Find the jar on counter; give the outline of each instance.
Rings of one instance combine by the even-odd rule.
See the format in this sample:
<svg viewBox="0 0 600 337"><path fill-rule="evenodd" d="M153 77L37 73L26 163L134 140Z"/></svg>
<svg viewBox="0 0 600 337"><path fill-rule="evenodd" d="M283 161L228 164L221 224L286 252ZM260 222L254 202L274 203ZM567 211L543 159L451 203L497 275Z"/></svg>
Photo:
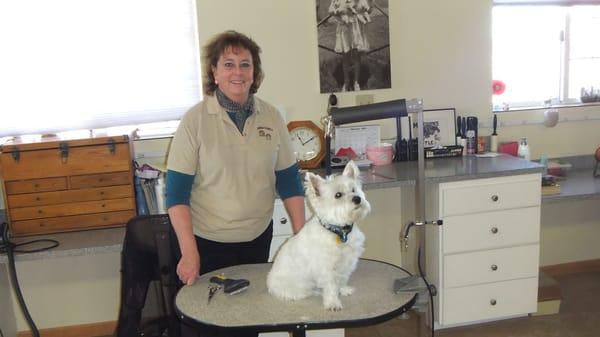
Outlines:
<svg viewBox="0 0 600 337"><path fill-rule="evenodd" d="M522 158L526 160L530 160L530 151L528 143L526 138L521 138L519 142L518 153L517 153L519 158Z"/></svg>

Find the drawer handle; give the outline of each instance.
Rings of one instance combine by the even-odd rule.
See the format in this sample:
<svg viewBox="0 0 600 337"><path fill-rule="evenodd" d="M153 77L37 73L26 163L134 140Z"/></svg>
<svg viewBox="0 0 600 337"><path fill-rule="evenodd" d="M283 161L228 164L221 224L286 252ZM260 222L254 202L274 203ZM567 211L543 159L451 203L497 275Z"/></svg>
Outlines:
<svg viewBox="0 0 600 337"><path fill-rule="evenodd" d="M498 195L493 195L491 198L491 199L493 202L497 202L499 199Z"/></svg>
<svg viewBox="0 0 600 337"><path fill-rule="evenodd" d="M493 234L497 234L498 233L498 229L497 227L493 227L492 226L491 231Z"/></svg>
<svg viewBox="0 0 600 337"><path fill-rule="evenodd" d="M496 271L498 268L498 266L494 264L492 266L491 264L491 269L492 271Z"/></svg>
<svg viewBox="0 0 600 337"><path fill-rule="evenodd" d="M498 303L497 302L495 299L491 299L490 302L491 305L494 306Z"/></svg>
<svg viewBox="0 0 600 337"><path fill-rule="evenodd" d="M283 217L280 219L280 223L283 224L287 224L287 220L288 222L287 218Z"/></svg>
<svg viewBox="0 0 600 337"><path fill-rule="evenodd" d="M40 197L35 197L37 198L34 200L39 201L42 199Z"/></svg>
<svg viewBox="0 0 600 337"><path fill-rule="evenodd" d="M33 188L39 188L39 184L37 183L36 182L33 186L35 187Z"/></svg>
<svg viewBox="0 0 600 337"><path fill-rule="evenodd" d="M37 210L38 215L39 214L43 214L43 211L41 210Z"/></svg>

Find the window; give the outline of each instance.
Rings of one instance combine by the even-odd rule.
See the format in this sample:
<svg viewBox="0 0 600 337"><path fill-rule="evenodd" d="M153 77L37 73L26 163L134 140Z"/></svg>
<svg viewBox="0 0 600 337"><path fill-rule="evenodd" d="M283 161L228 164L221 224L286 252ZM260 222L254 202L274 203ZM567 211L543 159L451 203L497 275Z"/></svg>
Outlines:
<svg viewBox="0 0 600 337"><path fill-rule="evenodd" d="M504 82L506 89L503 93L492 97L494 110L505 110L509 108L540 107L546 104L574 104L582 102L582 91L595 92L600 89L600 12L600 5L590 5L560 6L554 5L494 6L492 15L493 53L492 67L493 79Z"/></svg>
<svg viewBox="0 0 600 337"><path fill-rule="evenodd" d="M54 133L65 130L104 128L114 126L176 120L190 107L201 99L195 0L158 0L154 1L136 0L9 0L0 2L0 39L3 51L0 58L0 137L36 133Z"/></svg>

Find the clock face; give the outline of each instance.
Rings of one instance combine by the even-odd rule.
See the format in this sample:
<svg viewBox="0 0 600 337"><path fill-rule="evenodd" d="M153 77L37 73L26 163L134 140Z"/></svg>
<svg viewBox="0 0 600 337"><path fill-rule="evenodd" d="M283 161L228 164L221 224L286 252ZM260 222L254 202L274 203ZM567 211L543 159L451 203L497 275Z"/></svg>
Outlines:
<svg viewBox="0 0 600 337"><path fill-rule="evenodd" d="M312 129L307 127L299 127L294 129L290 132L291 140L295 154L297 159L301 161L307 161L313 159L318 156L320 151L322 147L321 140L320 136Z"/></svg>

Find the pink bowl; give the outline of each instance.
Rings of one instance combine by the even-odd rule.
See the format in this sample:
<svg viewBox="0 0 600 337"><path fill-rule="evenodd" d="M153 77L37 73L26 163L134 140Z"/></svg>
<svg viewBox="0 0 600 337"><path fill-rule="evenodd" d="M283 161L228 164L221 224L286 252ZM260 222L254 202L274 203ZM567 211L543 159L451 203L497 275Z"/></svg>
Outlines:
<svg viewBox="0 0 600 337"><path fill-rule="evenodd" d="M376 146L367 146L367 158L373 162L373 165L387 165L392 163L393 155L393 148L392 144L386 143L382 143Z"/></svg>

